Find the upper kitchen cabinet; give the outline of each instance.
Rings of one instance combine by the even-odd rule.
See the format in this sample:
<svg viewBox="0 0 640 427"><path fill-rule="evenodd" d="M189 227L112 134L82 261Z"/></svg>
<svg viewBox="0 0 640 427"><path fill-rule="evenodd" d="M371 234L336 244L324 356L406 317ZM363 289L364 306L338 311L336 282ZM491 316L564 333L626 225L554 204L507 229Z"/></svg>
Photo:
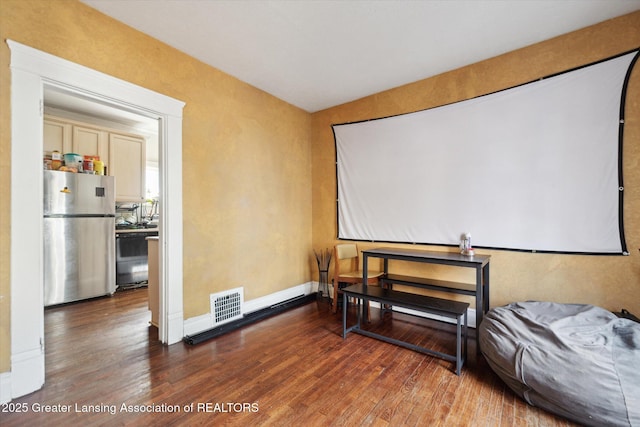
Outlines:
<svg viewBox="0 0 640 427"><path fill-rule="evenodd" d="M108 149L108 132L104 130L74 125L73 128L73 133L72 148L73 152L85 156L98 156L104 161L108 159L109 152Z"/></svg>
<svg viewBox="0 0 640 427"><path fill-rule="evenodd" d="M69 123L61 121L45 116L43 131L43 141L45 154L51 154L54 150L63 153L72 152L72 132L73 126Z"/></svg>
<svg viewBox="0 0 640 427"><path fill-rule="evenodd" d="M107 174L116 177L116 200L120 202L143 202L146 197L146 141L144 137L124 131L94 124L49 115L45 115L43 141L45 157L55 151L62 153L74 153L84 156L98 156L104 162Z"/></svg>
<svg viewBox="0 0 640 427"><path fill-rule="evenodd" d="M145 174L146 154L145 139L141 137L111 133L109 135L109 150L110 174L116 177L116 200L123 201L139 202L144 200L145 196Z"/></svg>

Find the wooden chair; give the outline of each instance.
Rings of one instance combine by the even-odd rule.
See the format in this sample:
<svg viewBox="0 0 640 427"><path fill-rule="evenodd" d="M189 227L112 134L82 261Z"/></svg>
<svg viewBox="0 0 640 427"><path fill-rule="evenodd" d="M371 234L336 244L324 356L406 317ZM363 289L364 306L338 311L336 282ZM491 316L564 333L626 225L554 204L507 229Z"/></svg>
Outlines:
<svg viewBox="0 0 640 427"><path fill-rule="evenodd" d="M363 272L360 268L360 261L359 252L356 244L350 243L340 244L334 246L334 252L333 256L334 260L333 292L332 305L332 311L336 314L337 306L338 294L341 293L340 288L340 284L358 284L363 282ZM379 279L383 274L383 272L369 270L367 276L367 285L379 285Z"/></svg>

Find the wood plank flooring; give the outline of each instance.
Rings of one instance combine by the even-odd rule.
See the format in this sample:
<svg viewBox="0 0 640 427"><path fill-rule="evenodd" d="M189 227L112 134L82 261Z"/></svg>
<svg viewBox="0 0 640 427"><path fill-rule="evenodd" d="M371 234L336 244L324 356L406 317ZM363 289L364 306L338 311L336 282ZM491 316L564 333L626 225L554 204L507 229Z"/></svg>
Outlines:
<svg viewBox="0 0 640 427"><path fill-rule="evenodd" d="M513 394L489 368L481 356L476 359L474 338L469 341L469 359L460 376L455 376L453 363L352 333L343 341L341 317L331 313L327 302L311 303L195 346L180 343L166 347L157 342L157 330L149 324L146 287L90 301L45 310L46 364L46 382L43 389L1 406L0 423L3 427L32 425L103 426L229 425L318 426L570 426L574 424L527 404ZM381 324L378 311L373 310L371 326L391 335L445 352L452 351L455 341L455 326L395 313Z"/></svg>

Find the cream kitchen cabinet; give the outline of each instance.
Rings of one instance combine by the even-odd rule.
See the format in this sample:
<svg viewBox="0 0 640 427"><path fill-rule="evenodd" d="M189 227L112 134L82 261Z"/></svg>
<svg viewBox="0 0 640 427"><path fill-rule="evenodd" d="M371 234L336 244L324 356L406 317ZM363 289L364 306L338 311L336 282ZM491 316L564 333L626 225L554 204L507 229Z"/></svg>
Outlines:
<svg viewBox="0 0 640 427"><path fill-rule="evenodd" d="M44 122L44 154L47 155L56 150L63 154L71 152L82 155L97 155L104 162L107 174L116 177L116 200L120 202L141 202L145 200L146 194L146 141L144 137L87 123L70 120L49 115L45 115Z"/></svg>
<svg viewBox="0 0 640 427"><path fill-rule="evenodd" d="M108 153L109 134L107 131L99 129L74 125L73 127L72 152L83 155L98 156L104 161L108 159Z"/></svg>
<svg viewBox="0 0 640 427"><path fill-rule="evenodd" d="M68 123L50 118L44 118L43 135L44 154L51 154L54 150L63 153L72 152L72 132L73 126L69 123Z"/></svg>
<svg viewBox="0 0 640 427"><path fill-rule="evenodd" d="M135 136L109 133L109 149L110 175L116 176L116 200L121 201L126 201L139 202L144 200L146 191L145 182L146 149L144 138Z"/></svg>

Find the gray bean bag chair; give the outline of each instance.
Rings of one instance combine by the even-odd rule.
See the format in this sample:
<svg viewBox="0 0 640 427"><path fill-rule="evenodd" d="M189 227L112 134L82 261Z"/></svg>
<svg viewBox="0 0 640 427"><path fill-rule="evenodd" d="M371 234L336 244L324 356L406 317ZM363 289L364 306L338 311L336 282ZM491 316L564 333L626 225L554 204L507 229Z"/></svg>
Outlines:
<svg viewBox="0 0 640 427"><path fill-rule="evenodd" d="M520 302L490 310L479 327L480 348L489 365L510 388L528 403L582 424L597 426L607 425L640 426L640 324L628 319L619 318L611 312L591 305L563 304L544 302Z"/></svg>

